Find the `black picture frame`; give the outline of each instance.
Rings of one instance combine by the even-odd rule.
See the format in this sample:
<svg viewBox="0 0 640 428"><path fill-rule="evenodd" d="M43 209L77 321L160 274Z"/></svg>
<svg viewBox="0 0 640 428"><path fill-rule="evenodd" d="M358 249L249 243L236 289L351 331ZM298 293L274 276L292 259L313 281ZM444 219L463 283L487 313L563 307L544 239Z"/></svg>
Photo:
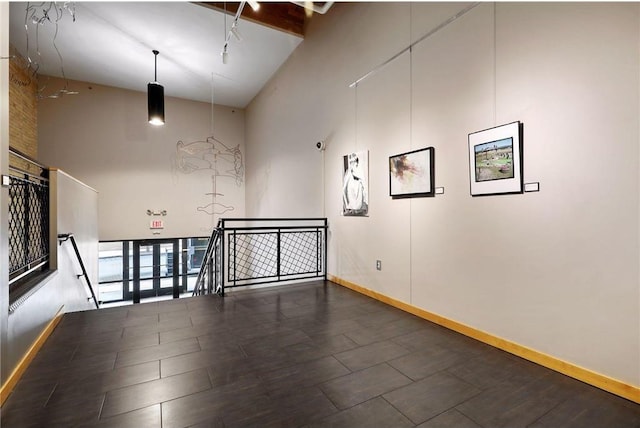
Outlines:
<svg viewBox="0 0 640 428"><path fill-rule="evenodd" d="M432 147L427 147L395 155L389 157L389 191L392 199L396 199L422 197L431 197L435 196L435 149Z"/></svg>

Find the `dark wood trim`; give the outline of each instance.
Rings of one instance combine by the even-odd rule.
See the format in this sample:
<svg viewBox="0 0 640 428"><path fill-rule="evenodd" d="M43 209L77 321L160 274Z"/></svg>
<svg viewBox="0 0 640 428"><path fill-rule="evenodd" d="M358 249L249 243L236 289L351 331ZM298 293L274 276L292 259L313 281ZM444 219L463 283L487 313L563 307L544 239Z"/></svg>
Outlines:
<svg viewBox="0 0 640 428"><path fill-rule="evenodd" d="M260 2L260 8L256 13L247 3L243 9L241 18L256 23L300 37L304 37L305 12L304 8L288 2ZM232 2L228 3L220 2L195 2L195 4L215 10L224 12L226 7L226 12L231 15L234 16L239 6L240 2Z"/></svg>

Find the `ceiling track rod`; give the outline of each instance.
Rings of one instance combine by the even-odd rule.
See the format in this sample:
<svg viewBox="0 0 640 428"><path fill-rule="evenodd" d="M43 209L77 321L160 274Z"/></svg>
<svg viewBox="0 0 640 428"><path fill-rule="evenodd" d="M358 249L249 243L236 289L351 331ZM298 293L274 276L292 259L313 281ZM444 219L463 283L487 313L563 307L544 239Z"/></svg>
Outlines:
<svg viewBox="0 0 640 428"><path fill-rule="evenodd" d="M386 66L408 51L411 51L413 47L449 25L473 9L481 3L477 2L471 4L436 27L385 61L361 77L350 84L349 87L353 88L366 79L374 75Z"/></svg>
<svg viewBox="0 0 640 428"><path fill-rule="evenodd" d="M232 23L232 29L234 22L236 25L238 21L246 4L246 1L241 1L241 2L237 10L233 20ZM230 29L227 33L225 40L225 46L228 45L233 33L234 32Z"/></svg>

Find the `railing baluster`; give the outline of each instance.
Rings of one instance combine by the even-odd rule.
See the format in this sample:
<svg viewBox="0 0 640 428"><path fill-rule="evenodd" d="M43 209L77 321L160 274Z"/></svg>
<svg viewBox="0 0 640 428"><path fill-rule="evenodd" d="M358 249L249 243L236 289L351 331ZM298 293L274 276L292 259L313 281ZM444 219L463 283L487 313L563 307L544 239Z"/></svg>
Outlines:
<svg viewBox="0 0 640 428"><path fill-rule="evenodd" d="M26 185L24 188L24 226L23 249L25 257L24 263L30 270L32 259L30 248L29 232L31 225L30 217L31 215L30 203L31 191L32 186ZM25 181L28 180L28 176L24 176Z"/></svg>
<svg viewBox="0 0 640 428"><path fill-rule="evenodd" d="M233 238L233 255L234 253L233 260L233 273L234 271L233 280L234 286L236 285L237 277L237 237L235 229L232 234Z"/></svg>
<svg viewBox="0 0 640 428"><path fill-rule="evenodd" d="M281 275L281 229L278 229L277 234L277 251L276 255L277 261L277 275L278 281L280 281Z"/></svg>
<svg viewBox="0 0 640 428"><path fill-rule="evenodd" d="M213 287L213 277L212 273L213 267L213 258L210 258L208 262L208 266L207 285L207 289L208 293L212 293Z"/></svg>
<svg viewBox="0 0 640 428"><path fill-rule="evenodd" d="M321 262L320 257L320 230L318 227L316 230L316 273L317 275L320 271Z"/></svg>
<svg viewBox="0 0 640 428"><path fill-rule="evenodd" d="M212 235L210 243L215 242L215 251L207 251L205 259L209 262L202 264L198 278L208 273L216 284L215 291L223 296L225 288L256 284L262 284L316 278L326 278L327 244L327 218L316 219L220 219L219 226ZM232 222L259 222L275 225L252 227L246 226L238 227L226 226ZM194 295L204 293L205 289L198 279ZM299 221L314 224L296 225ZM283 223L289 221L288 225L278 225L273 223ZM208 293L214 291L209 286ZM225 251L229 251L226 259ZM224 244L228 237L228 244Z"/></svg>

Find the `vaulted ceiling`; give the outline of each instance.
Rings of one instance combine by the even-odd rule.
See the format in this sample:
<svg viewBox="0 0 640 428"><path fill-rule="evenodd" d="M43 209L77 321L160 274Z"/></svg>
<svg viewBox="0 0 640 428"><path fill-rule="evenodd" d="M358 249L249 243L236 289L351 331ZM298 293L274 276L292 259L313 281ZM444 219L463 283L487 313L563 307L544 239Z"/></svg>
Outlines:
<svg viewBox="0 0 640 428"><path fill-rule="evenodd" d="M157 59L157 81L164 86L166 95L200 101L244 108L303 40L305 9L294 3L261 3L257 13L246 3L237 25L242 41L229 33L239 3L137 2L95 2L61 3L44 3L35 6L31 3L11 2L10 7L10 42L40 75L48 75L145 92L147 83L154 80L154 49L160 52ZM223 64L221 54L225 41L228 42L228 62Z"/></svg>

